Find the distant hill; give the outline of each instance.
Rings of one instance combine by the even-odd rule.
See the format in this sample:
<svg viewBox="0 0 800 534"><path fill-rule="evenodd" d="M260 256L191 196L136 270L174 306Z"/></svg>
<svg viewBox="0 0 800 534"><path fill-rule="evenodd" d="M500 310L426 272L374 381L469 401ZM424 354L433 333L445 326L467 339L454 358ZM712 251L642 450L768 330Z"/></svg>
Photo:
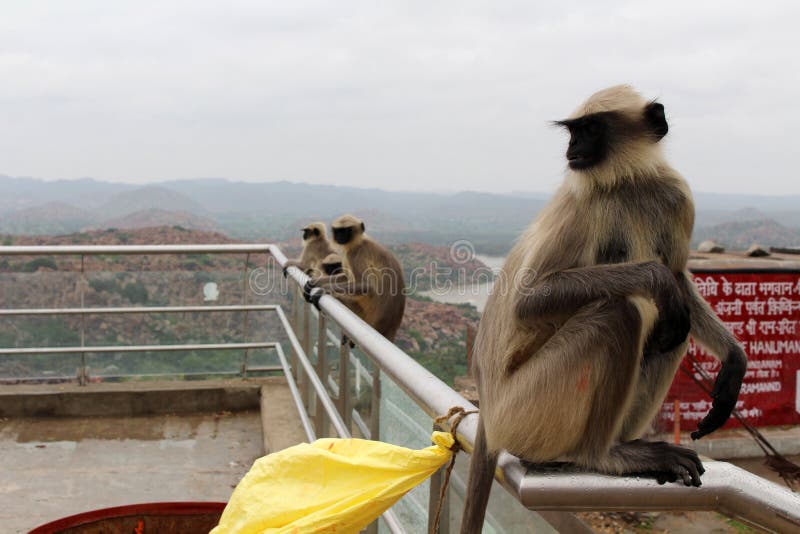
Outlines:
<svg viewBox="0 0 800 534"><path fill-rule="evenodd" d="M173 211L154 208L141 210L118 218L105 220L99 227L86 226L83 230L92 230L113 228L118 229L140 229L161 226L177 226L189 230L214 231L218 230L216 223L210 219L184 211Z"/></svg>
<svg viewBox="0 0 800 534"><path fill-rule="evenodd" d="M48 181L24 177L13 177L0 175L0 214L16 211L30 207L39 206L51 202L60 202L88 211L92 210L119 192L135 189L140 186L129 184L105 182L88 178L73 180L58 180Z"/></svg>
<svg viewBox="0 0 800 534"><path fill-rule="evenodd" d="M696 229L692 241L693 247L705 240L712 240L722 245L729 250L745 250L755 243L767 246L790 247L800 246L800 230L786 227L769 218L761 220L747 220L736 222L729 222L707 227Z"/></svg>
<svg viewBox="0 0 800 534"><path fill-rule="evenodd" d="M216 228L235 239L279 241L298 237L301 226L311 220L329 221L340 214L350 212L360 216L366 221L368 232L389 244L420 242L438 246L448 246L457 240L468 239L478 252L486 254L506 254L517 237L549 199L548 193L523 192L496 194L473 192L443 193L390 192L384 190L284 182L246 183L215 178L169 181L142 186L104 182L92 179L51 181L0 176L0 231L10 233L45 234L74 231L80 228L108 228L131 215L136 225L175 224L176 213L198 217L189 227ZM765 245L781 245L791 238L791 232L800 228L800 196L768 196L703 193L694 193L697 209L695 237L724 233L718 240L741 244L759 235ZM762 220L776 223L774 237ZM46 207L53 202L60 202L61 208L52 210ZM65 204L74 208L70 216Z"/></svg>
<svg viewBox="0 0 800 534"><path fill-rule="evenodd" d="M0 216L0 232L9 234L24 233L55 235L64 234L78 231L94 219L91 213L62 202L48 202L43 204L26 208Z"/></svg>
<svg viewBox="0 0 800 534"><path fill-rule="evenodd" d="M115 194L94 210L97 215L103 218L117 217L149 210L169 211L202 214L207 212L203 206L194 200L178 192L165 187L157 186L147 186L121 192Z"/></svg>

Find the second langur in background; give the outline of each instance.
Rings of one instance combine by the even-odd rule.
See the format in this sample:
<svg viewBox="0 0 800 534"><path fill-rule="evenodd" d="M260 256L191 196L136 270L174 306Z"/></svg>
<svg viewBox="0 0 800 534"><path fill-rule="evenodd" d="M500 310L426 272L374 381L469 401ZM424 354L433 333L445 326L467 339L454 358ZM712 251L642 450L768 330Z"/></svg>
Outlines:
<svg viewBox="0 0 800 534"><path fill-rule="evenodd" d="M405 306L405 288L401 264L390 251L366 235L364 222L352 215L343 215L335 220L332 225L333 241L342 249L342 273L322 277L314 280L307 285L306 296L311 297L310 287L319 287L332 293L371 326L389 340L393 341L402 322Z"/></svg>
<svg viewBox="0 0 800 534"><path fill-rule="evenodd" d="M300 258L295 260L289 260L284 267L284 273L290 266L298 267L306 273L312 276L318 276L322 274L321 266L323 259L334 252L327 238L325 222L312 222L302 229L303 235L303 249Z"/></svg>
<svg viewBox="0 0 800 534"><path fill-rule="evenodd" d="M322 262L321 269L325 277L335 277L338 275L346 275L344 270L341 256L335 252L327 256ZM340 300L352 311L362 317L362 313L360 308L355 300L350 298L340 296ZM351 348L355 346L347 337L346 335L342 335L342 344L349 343ZM345 280L345 279L339 276L339 280Z"/></svg>

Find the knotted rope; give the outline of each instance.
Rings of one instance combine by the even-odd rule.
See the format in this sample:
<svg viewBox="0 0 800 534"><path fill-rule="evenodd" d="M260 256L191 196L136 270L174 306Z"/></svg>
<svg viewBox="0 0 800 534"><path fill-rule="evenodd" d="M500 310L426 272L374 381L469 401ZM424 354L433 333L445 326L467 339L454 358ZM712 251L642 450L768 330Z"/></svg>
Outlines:
<svg viewBox="0 0 800 534"><path fill-rule="evenodd" d="M450 432L454 440L453 444L450 448L452 455L449 463L446 469L444 480L441 486L439 498L433 522L431 526L430 534L438 534L440 518L444 500L449 484L450 478L455 462L457 454L462 448L457 439L457 429L462 420L469 415L479 413L479 410L465 411L463 407L458 406L456 407L451 407L446 415L440 416L435 419L435 424L440 425L448 421L453 417L453 421L450 425Z"/></svg>

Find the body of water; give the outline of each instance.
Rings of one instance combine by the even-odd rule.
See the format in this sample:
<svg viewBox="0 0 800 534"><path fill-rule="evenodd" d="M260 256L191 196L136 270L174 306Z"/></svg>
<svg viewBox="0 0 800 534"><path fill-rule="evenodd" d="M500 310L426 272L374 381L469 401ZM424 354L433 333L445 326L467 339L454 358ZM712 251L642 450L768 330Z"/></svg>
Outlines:
<svg viewBox="0 0 800 534"><path fill-rule="evenodd" d="M486 282L477 284L467 284L462 287L454 286L445 290L432 290L419 293L438 302L457 304L471 304L475 306L480 313L484 308L492 289L493 282ZM476 255L475 257L481 261L487 266L496 274L500 271L505 260L505 256L492 256Z"/></svg>

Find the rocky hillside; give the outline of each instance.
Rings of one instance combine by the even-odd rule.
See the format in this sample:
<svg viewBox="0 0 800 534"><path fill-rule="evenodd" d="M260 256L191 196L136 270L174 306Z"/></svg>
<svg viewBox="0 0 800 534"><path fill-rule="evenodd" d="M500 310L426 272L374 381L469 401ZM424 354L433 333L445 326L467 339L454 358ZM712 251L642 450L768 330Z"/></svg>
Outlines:
<svg viewBox="0 0 800 534"><path fill-rule="evenodd" d="M204 305L205 285L213 281L219 294L214 304L237 304L243 302L243 277L244 255L187 254L138 256L108 255L86 257L83 263L85 275L81 276L81 259L77 256L29 257L0 255L0 287L4 307L80 307L82 299L85 306L133 306ZM246 333L241 314L208 313L204 314L163 314L159 316L91 316L86 320L87 345L207 342L280 339L280 328L264 314L250 314ZM411 297L407 302L404 323L397 340L397 344L447 382L466 371L465 333L468 325L477 326L478 314L473 307L443 304ZM198 231L171 226L133 230L100 230L56 237L0 235L3 245L223 244L238 242L219 233ZM0 346L73 346L80 343L81 319L75 316L43 319L28 317L11 318L0 323ZM148 371L162 373L185 368L208 372L236 370L241 354L219 351L211 354L155 354L145 359ZM395 248L395 252L409 272L424 272L433 262L462 267L467 274L481 268L480 262L453 263L448 248L413 244ZM37 357L0 360L0 379L30 374L37 369L55 371L74 377L75 358ZM144 361L138 356L94 355L92 368L96 374L132 373L143 372L134 363ZM288 303L287 294L278 286L263 296L248 288L246 299L250 303ZM250 258L250 270L265 264L265 257ZM273 270L273 280L283 281L279 271Z"/></svg>
<svg viewBox="0 0 800 534"><path fill-rule="evenodd" d="M412 298L407 300L403 324L396 340L397 344L428 369L450 385L454 384L455 377L467 374L467 359L466 332L468 327L477 328L480 317L475 308L469 305L453 305Z"/></svg>

